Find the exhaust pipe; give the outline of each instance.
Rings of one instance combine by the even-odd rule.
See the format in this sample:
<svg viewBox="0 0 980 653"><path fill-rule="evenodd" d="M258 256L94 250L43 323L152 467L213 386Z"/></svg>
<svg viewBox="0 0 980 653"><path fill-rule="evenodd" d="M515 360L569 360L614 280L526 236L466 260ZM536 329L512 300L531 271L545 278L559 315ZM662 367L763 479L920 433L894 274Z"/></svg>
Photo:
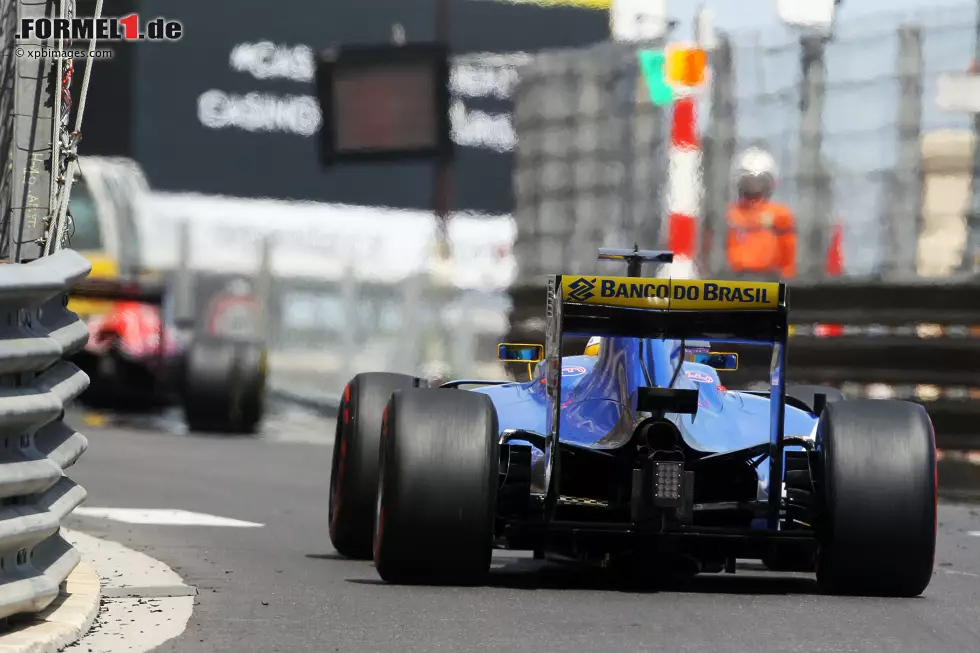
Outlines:
<svg viewBox="0 0 980 653"><path fill-rule="evenodd" d="M681 436L679 429L673 422L663 419L656 419L645 422L638 427L639 442L643 444L652 451L673 451L680 448Z"/></svg>

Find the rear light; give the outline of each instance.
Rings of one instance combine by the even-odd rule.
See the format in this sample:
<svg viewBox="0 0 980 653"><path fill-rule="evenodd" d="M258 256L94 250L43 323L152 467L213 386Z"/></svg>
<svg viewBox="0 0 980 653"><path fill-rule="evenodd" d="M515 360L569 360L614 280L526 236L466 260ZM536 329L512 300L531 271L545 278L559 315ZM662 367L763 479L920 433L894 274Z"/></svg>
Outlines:
<svg viewBox="0 0 980 653"><path fill-rule="evenodd" d="M683 474L683 462L658 461L653 464L653 504L660 506L674 506L679 505L681 497Z"/></svg>
<svg viewBox="0 0 980 653"><path fill-rule="evenodd" d="M814 335L817 337L840 337L843 333L843 329L842 325L826 324L816 324L814 330Z"/></svg>

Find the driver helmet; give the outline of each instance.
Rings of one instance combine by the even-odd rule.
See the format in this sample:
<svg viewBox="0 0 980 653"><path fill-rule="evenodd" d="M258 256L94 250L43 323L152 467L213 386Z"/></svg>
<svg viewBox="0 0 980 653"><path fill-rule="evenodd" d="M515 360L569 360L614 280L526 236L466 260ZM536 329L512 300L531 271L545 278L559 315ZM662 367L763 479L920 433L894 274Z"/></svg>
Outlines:
<svg viewBox="0 0 980 653"><path fill-rule="evenodd" d="M601 342L602 338L597 336L593 336L588 340L585 350L585 355L590 356L598 356L600 349Z"/></svg>
<svg viewBox="0 0 980 653"><path fill-rule="evenodd" d="M686 362L696 362L696 356L699 354L706 354L710 353L710 343L706 341L689 341L685 343L684 356Z"/></svg>
<svg viewBox="0 0 980 653"><path fill-rule="evenodd" d="M734 181L739 197L749 199L768 199L773 193L777 184L778 170L774 157L767 151L757 146L753 146L743 151L736 160L734 168Z"/></svg>

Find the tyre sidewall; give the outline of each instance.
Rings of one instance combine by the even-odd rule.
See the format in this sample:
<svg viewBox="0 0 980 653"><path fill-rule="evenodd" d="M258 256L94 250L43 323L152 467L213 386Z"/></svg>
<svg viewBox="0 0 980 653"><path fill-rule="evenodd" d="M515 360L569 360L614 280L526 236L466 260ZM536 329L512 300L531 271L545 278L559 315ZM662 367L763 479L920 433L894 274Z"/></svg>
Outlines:
<svg viewBox="0 0 980 653"><path fill-rule="evenodd" d="M931 578L935 554L937 516L936 494L937 488L935 443L931 420L920 405L907 401L868 401L829 403L818 428L818 448L820 452L823 513L819 525L820 548L817 565L818 579L824 587L835 593L913 596L924 590Z"/></svg>
<svg viewBox="0 0 980 653"><path fill-rule="evenodd" d="M499 437L496 410L487 395L457 390L426 390L429 410L417 401L423 393L419 391L395 392L388 406L381 453L382 460L375 520L374 560L379 572L385 580L462 584L480 583L489 567L492 556L499 468ZM455 413L441 410L447 403L461 399L466 404Z"/></svg>
<svg viewBox="0 0 980 653"><path fill-rule="evenodd" d="M370 558L372 554L375 503L378 481L379 450L381 437L381 419L387 403L392 393L402 388L418 386L419 379L407 375L384 373L368 373L356 375L345 388L337 418L330 484L330 500L328 508L329 532L334 546L344 555L357 558Z"/></svg>

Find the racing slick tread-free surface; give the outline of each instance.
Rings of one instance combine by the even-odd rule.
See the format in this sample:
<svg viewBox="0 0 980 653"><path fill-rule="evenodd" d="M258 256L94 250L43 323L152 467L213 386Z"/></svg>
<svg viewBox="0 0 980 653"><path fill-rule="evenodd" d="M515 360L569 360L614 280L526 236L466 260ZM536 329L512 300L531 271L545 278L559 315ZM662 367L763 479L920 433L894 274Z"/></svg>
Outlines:
<svg viewBox="0 0 980 653"><path fill-rule="evenodd" d="M838 594L911 597L920 595L929 584L933 571L937 526L937 463L933 429L927 413L921 405L905 401L862 400L829 403L819 421L818 449L822 454L821 494L823 513L819 528L820 548L817 564L817 579L825 590Z"/></svg>
<svg viewBox="0 0 980 653"><path fill-rule="evenodd" d="M190 431L201 432L255 434L263 415L266 378L264 361L265 347L259 343L209 337L195 340L188 351L184 368L183 406L185 419Z"/></svg>
<svg viewBox="0 0 980 653"><path fill-rule="evenodd" d="M786 389L786 395L794 398L804 403L813 411L816 394L824 394L826 397L826 402L829 403L845 400L843 394L838 388L827 386L796 384L787 384Z"/></svg>
<svg viewBox="0 0 980 653"><path fill-rule="evenodd" d="M378 505L376 514L374 560L379 576L388 583L474 585L485 579L490 567L494 533L499 463L498 422L495 409L488 395L453 389L409 389L394 394L387 408L382 437L382 454Z"/></svg>
<svg viewBox="0 0 980 653"><path fill-rule="evenodd" d="M367 560L371 559L376 497L378 486L379 445L383 413L393 392L401 389L418 387L421 382L417 377L392 373L363 373L355 376L345 389L338 413L331 474L329 517L329 530L332 543L336 550L345 557Z"/></svg>

